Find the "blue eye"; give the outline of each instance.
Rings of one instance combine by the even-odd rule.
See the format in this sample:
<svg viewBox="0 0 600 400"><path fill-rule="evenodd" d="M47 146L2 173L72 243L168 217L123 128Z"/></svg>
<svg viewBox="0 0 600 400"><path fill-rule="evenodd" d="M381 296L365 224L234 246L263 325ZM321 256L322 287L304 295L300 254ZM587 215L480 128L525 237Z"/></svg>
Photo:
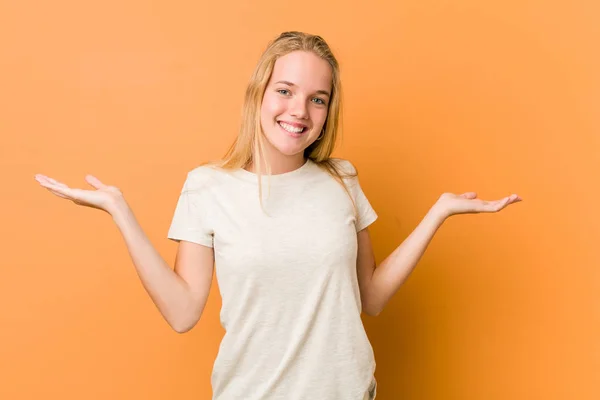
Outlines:
<svg viewBox="0 0 600 400"><path fill-rule="evenodd" d="M324 105L325 103L322 99L318 98L317 98L312 99L315 100L319 103L317 104L322 104Z"/></svg>
<svg viewBox="0 0 600 400"><path fill-rule="evenodd" d="M280 89L276 91L279 93L285 95L289 93L289 91L285 89ZM282 92L286 92L287 93L282 93Z"/></svg>

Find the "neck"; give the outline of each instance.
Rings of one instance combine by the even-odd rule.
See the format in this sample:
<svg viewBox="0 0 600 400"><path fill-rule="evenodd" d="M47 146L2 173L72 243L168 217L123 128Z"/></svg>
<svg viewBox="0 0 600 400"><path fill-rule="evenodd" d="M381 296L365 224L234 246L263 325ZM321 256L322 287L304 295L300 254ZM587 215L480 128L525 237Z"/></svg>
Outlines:
<svg viewBox="0 0 600 400"><path fill-rule="evenodd" d="M280 154L278 156L268 155L268 159L263 159L262 162L261 169L262 173L266 173L267 163L270 164L271 170L271 175L276 175L290 172L295 170L301 167L305 164L306 160L303 155L304 154L299 154L291 156L287 156ZM257 172L257 168L253 161L251 162L246 169L251 172L255 173Z"/></svg>

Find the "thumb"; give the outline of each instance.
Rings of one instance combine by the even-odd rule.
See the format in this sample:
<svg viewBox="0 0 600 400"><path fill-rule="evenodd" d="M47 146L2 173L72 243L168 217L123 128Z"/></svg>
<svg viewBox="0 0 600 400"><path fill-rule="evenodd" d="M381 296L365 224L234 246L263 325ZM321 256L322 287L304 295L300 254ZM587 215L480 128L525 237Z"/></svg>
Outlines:
<svg viewBox="0 0 600 400"><path fill-rule="evenodd" d="M86 175L85 179L87 183L88 183L96 189L100 189L106 186L97 178L92 175Z"/></svg>

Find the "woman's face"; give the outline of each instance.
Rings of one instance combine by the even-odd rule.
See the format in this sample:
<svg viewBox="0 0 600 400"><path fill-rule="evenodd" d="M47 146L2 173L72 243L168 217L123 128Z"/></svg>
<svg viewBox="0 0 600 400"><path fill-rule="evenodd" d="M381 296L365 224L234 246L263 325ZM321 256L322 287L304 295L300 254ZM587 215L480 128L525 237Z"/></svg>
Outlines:
<svg viewBox="0 0 600 400"><path fill-rule="evenodd" d="M276 60L271 77L264 94L261 110L261 124L270 148L270 153L278 155L303 157L303 151L318 138L326 120L331 93L332 77L332 70L328 62L311 52L299 51L294 51Z"/></svg>

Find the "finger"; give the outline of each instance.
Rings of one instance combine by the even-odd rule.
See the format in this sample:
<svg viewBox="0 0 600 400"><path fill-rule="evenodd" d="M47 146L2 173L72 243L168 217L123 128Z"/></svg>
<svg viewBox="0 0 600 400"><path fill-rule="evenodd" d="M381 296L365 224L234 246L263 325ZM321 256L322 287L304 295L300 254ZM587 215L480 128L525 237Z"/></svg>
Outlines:
<svg viewBox="0 0 600 400"><path fill-rule="evenodd" d="M496 212L500 210L507 205L508 197L504 198L499 200L491 201L482 201L481 205L480 206L480 210L483 212Z"/></svg>
<svg viewBox="0 0 600 400"><path fill-rule="evenodd" d="M36 181L37 181L40 183L45 182L50 183L64 187L68 187L67 185L49 177L39 174L38 173L35 177Z"/></svg>
<svg viewBox="0 0 600 400"><path fill-rule="evenodd" d="M518 195L512 194L514 195L507 196L501 199L492 201L485 201L481 200L476 208L477 212L497 212L501 210L510 204L516 202L521 201L521 199Z"/></svg>
<svg viewBox="0 0 600 400"><path fill-rule="evenodd" d="M67 185L54 179L48 177L47 179L52 183L61 187L65 188L69 187Z"/></svg>
<svg viewBox="0 0 600 400"><path fill-rule="evenodd" d="M102 183L99 179L93 176L88 174L85 178L86 182L87 182L96 189L100 189L106 187L106 185Z"/></svg>
<svg viewBox="0 0 600 400"><path fill-rule="evenodd" d="M45 188L49 191L55 195L62 198L69 199L70 199L70 198L58 192L57 191L50 188Z"/></svg>
<svg viewBox="0 0 600 400"><path fill-rule="evenodd" d="M499 211L506 207L511 201L511 196L508 196L500 200L497 200L494 205L493 208L494 211Z"/></svg>
<svg viewBox="0 0 600 400"><path fill-rule="evenodd" d="M477 193L475 192L467 192L460 195L460 196L465 198L472 199L476 198L477 197Z"/></svg>
<svg viewBox="0 0 600 400"><path fill-rule="evenodd" d="M54 184L45 179L36 177L40 185L55 195L56 195L63 198L69 198L64 193L60 192L60 190L64 190L64 188L60 186Z"/></svg>
<svg viewBox="0 0 600 400"><path fill-rule="evenodd" d="M46 188L50 190L54 193L58 195L59 194L66 198L73 199L73 190L67 187L55 184L48 182L40 182L41 185Z"/></svg>
<svg viewBox="0 0 600 400"><path fill-rule="evenodd" d="M518 196L519 195L513 194L509 196L508 196L501 200L499 200L503 202L504 206L521 201L523 200Z"/></svg>

